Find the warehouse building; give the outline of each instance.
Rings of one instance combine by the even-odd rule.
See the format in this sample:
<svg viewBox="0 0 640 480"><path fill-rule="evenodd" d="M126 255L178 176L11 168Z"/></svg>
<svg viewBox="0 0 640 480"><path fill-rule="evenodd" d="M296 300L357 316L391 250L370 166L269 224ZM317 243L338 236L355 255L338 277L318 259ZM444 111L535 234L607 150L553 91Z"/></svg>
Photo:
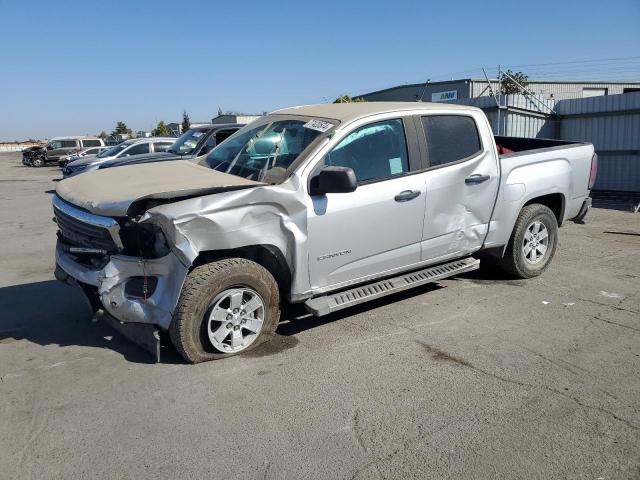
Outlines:
<svg viewBox="0 0 640 480"><path fill-rule="evenodd" d="M262 115L258 114L252 114L230 113L222 113L217 116L211 120L211 124L223 124L227 123L242 124L247 124L252 122L257 119Z"/></svg>
<svg viewBox="0 0 640 480"><path fill-rule="evenodd" d="M486 79L460 79L448 81L401 85L355 96L361 97L368 101L415 101L438 102L486 96L490 96L489 84ZM629 93L640 91L640 82L568 81L540 81L528 80L527 89L535 95L548 100L557 100ZM493 90L497 89L498 79L490 80Z"/></svg>

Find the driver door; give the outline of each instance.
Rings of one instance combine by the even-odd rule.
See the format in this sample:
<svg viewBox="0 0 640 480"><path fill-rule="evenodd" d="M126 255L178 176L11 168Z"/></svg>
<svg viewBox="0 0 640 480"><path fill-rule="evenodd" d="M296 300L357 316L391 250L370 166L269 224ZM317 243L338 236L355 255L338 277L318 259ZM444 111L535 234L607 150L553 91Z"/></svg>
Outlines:
<svg viewBox="0 0 640 480"><path fill-rule="evenodd" d="M412 171L419 170L417 150L407 147L406 125L404 119L392 119L368 124L349 132L325 157L320 166L343 166L353 169L358 182L357 190L349 193L332 193L311 197L312 207L308 212L308 241L310 282L312 289L325 290L360 282L420 262L420 246L425 208L425 180L423 175L411 175ZM408 125L413 128L410 119Z"/></svg>

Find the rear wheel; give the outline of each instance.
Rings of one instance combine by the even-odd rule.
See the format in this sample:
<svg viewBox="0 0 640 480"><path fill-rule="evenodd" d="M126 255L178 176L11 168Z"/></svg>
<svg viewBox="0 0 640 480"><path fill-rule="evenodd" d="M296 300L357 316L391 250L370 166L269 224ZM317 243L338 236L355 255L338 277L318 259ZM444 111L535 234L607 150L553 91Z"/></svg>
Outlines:
<svg viewBox="0 0 640 480"><path fill-rule="evenodd" d="M277 283L271 274L261 265L246 259L237 258L217 261L196 268L188 274L169 332L173 343L180 354L190 363L195 363L227 357L252 349L271 338L276 330L280 315L280 296Z"/></svg>
<svg viewBox="0 0 640 480"><path fill-rule="evenodd" d="M529 278L540 275L549 265L555 253L558 236L558 225L554 213L546 206L539 204L531 204L522 209L516 221L513 231L503 258L499 260L499 265L502 269L519 278Z"/></svg>

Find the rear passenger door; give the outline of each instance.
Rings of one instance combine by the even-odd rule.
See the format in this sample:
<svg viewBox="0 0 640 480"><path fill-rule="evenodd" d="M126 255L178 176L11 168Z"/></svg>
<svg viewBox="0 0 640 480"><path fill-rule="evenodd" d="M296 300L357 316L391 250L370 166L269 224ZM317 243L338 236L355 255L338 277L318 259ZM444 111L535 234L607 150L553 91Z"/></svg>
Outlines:
<svg viewBox="0 0 640 480"><path fill-rule="evenodd" d="M308 235L307 239L311 288L327 290L395 271L419 262L425 201L425 184L423 175L413 173L420 170L419 156L411 117L406 123L401 117L367 124L346 133L314 168L314 172L325 166L344 166L354 170L359 185L354 192L311 196L312 208L308 209Z"/></svg>
<svg viewBox="0 0 640 480"><path fill-rule="evenodd" d="M499 170L490 138L483 138L480 132L489 130L479 130L475 116L462 114L448 115L427 115L419 117L418 126L422 154L427 166L424 176L426 181L426 204L422 242L422 260L443 260L468 254L480 248L487 234L499 184Z"/></svg>

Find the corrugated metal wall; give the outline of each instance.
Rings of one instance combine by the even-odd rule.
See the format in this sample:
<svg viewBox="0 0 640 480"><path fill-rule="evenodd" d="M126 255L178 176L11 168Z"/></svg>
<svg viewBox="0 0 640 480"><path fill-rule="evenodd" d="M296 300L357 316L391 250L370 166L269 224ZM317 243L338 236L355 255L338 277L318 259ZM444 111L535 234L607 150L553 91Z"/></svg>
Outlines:
<svg viewBox="0 0 640 480"><path fill-rule="evenodd" d="M593 143L599 156L599 167L595 189L600 190L625 191L640 192L640 92L621 95L612 95L582 99L562 100L557 102L555 109L561 116L559 139L586 141Z"/></svg>
<svg viewBox="0 0 640 480"><path fill-rule="evenodd" d="M501 105L499 116L495 100L490 97L481 97L470 99L459 99L453 103L475 106L485 111L495 134L533 138L554 138L573 141L584 141L593 143L599 156L598 175L594 190L640 192L640 92L634 93L555 101L551 100L534 101L521 95L504 96L500 99ZM559 114L559 118L550 114L553 110ZM498 116L500 120L500 129L498 129Z"/></svg>
<svg viewBox="0 0 640 480"><path fill-rule="evenodd" d="M494 134L532 138L554 138L555 130L555 121L547 115L552 112L554 102L542 100L534 101L522 95L509 95L500 97L500 111L498 115L498 107L493 97L479 97L471 99L460 99L452 103L474 106L482 109L489 118ZM498 128L498 119L500 119L500 128Z"/></svg>
<svg viewBox="0 0 640 480"><path fill-rule="evenodd" d="M471 86L469 80L459 80L461 81L441 82L430 84L416 84L404 85L356 96L357 97L362 97L371 102L376 101L406 101L411 102L418 101L422 95L422 100L430 102L434 93L446 91L455 91L458 98L470 98Z"/></svg>
<svg viewBox="0 0 640 480"><path fill-rule="evenodd" d="M546 99L550 99L553 94L553 99L557 100L571 98L583 98L583 89L602 88L607 89L607 95L613 95L622 94L625 88L640 88L640 83L636 82L624 83L613 83L609 82L595 83L589 82L581 83L554 81L545 82L533 81L528 83L527 87L531 93L538 95ZM473 80L472 92L472 96L488 95L487 84L486 80ZM492 87L496 91L498 84L497 80L492 80Z"/></svg>

